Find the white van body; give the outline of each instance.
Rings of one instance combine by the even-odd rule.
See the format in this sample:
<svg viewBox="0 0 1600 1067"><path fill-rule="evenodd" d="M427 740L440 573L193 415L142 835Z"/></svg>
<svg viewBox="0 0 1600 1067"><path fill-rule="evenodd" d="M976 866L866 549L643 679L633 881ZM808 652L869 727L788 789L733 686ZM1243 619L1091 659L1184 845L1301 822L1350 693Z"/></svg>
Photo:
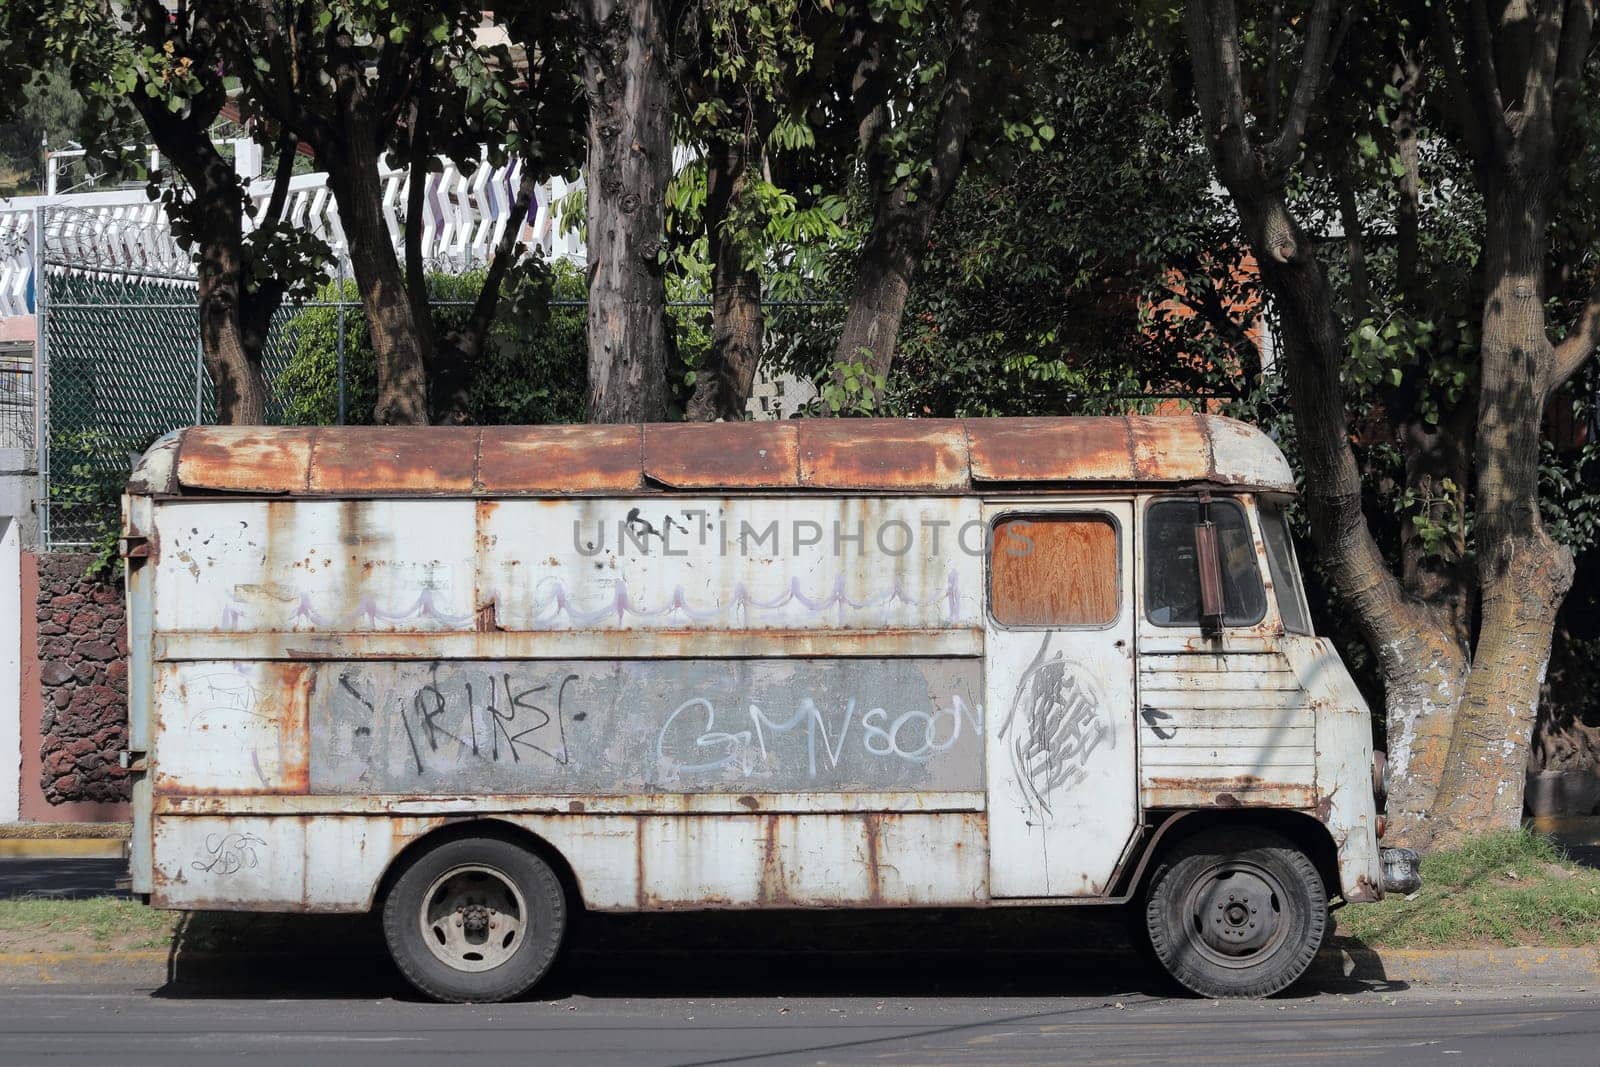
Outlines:
<svg viewBox="0 0 1600 1067"><path fill-rule="evenodd" d="M133 792L132 888L159 908L359 913L383 904L399 873L439 843L495 836L519 844L558 874L570 904L596 910L944 906L1123 902L1144 891L1165 850L1203 830L1260 829L1307 856L1327 897L1370 902L1384 891L1369 711L1328 641L1312 636L1280 509L1294 490L1282 453L1259 431L1224 418L1188 417L485 428L191 428L162 439L138 465L126 497ZM1204 626L1191 604L1194 514L1221 529L1229 618ZM521 991L482 985L466 992L421 983L437 996L482 999ZM460 898L452 914L488 924L495 909ZM532 907L513 886L501 911Z"/></svg>

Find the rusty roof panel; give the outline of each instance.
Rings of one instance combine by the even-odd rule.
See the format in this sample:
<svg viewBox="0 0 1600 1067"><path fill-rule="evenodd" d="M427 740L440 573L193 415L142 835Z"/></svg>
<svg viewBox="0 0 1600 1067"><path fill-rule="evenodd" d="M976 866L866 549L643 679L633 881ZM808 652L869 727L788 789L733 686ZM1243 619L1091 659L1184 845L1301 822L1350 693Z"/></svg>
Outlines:
<svg viewBox="0 0 1600 1067"><path fill-rule="evenodd" d="M203 491L360 496L609 494L641 491L648 484L679 490L808 489L893 492L970 492L990 487L1201 482L1293 492L1293 475L1276 444L1252 426L1216 416L938 420L801 420L757 423L495 427L354 427L326 428L192 427L152 449L135 470L130 486L134 492ZM176 478L165 475L176 440Z"/></svg>
<svg viewBox="0 0 1600 1067"><path fill-rule="evenodd" d="M812 489L875 489L895 491L962 491L968 487L967 441L963 424L960 420L856 419L799 420L801 484Z"/></svg>
<svg viewBox="0 0 1600 1067"><path fill-rule="evenodd" d="M791 488L799 486L799 429L796 421L770 421L764 422L650 424L644 427L644 473L648 479L676 489L746 489Z"/></svg>
<svg viewBox="0 0 1600 1067"><path fill-rule="evenodd" d="M317 435L310 460L309 490L330 495L371 495L400 489L406 495L461 495L473 492L479 432L476 427L397 427L363 426L321 430Z"/></svg>
<svg viewBox="0 0 1600 1067"><path fill-rule="evenodd" d="M967 419L973 480L979 482L1010 482L1131 481L1132 434L1128 419L1112 417L1040 418Z"/></svg>
<svg viewBox="0 0 1600 1067"><path fill-rule="evenodd" d="M1204 419L1197 416L1132 416L1127 419L1131 441L1132 477L1137 480L1198 481L1207 479L1212 472L1210 436Z"/></svg>
<svg viewBox="0 0 1600 1067"><path fill-rule="evenodd" d="M259 493L293 493L306 491L315 427L278 428L247 426L197 426L183 432L178 454L177 479L180 486L201 489L215 489Z"/></svg>
<svg viewBox="0 0 1600 1067"><path fill-rule="evenodd" d="M489 495L606 493L641 489L642 428L635 424L594 425L503 426L483 428L478 477L479 491Z"/></svg>

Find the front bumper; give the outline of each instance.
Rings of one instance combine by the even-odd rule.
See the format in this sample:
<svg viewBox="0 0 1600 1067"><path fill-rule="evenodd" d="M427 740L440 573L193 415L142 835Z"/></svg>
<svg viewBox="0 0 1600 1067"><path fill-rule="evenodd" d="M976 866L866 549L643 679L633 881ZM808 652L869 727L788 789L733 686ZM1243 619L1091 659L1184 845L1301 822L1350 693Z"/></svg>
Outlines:
<svg viewBox="0 0 1600 1067"><path fill-rule="evenodd" d="M1420 871L1420 858L1414 850L1401 847L1385 847L1380 849L1383 875L1383 889L1385 893L1411 894L1422 886Z"/></svg>

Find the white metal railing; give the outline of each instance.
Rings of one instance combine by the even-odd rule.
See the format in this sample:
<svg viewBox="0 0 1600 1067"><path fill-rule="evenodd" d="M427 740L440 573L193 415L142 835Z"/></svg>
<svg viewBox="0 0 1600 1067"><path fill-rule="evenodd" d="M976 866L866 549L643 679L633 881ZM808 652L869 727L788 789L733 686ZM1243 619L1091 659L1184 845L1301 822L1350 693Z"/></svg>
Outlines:
<svg viewBox="0 0 1600 1067"><path fill-rule="evenodd" d="M169 276L193 277L193 255L173 239L163 208L142 189L120 189L0 199L0 319L31 314L32 279L40 254L70 266ZM520 244L538 248L546 257L583 261L585 249L580 234L561 234L557 220L560 201L583 183L555 177L538 184L529 219L511 219L520 163L502 167L482 165L468 173L446 160L439 171L430 173L424 195L423 254L431 269L459 272L486 264L507 225L521 225ZM326 240L335 258L330 263L330 276L347 248L336 205L323 172L293 177L284 217ZM409 183L406 171L385 169L381 172L383 212L397 249L402 244ZM259 224L271 194L271 179L255 179L248 188L255 208L244 224L250 229ZM42 229L42 250L35 246Z"/></svg>

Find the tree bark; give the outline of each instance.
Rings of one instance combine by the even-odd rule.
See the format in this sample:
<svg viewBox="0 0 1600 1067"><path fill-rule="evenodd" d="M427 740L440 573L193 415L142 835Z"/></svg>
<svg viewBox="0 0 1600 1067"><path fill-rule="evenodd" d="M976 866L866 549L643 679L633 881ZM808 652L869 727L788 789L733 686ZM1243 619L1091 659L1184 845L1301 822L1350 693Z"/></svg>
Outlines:
<svg viewBox="0 0 1600 1067"><path fill-rule="evenodd" d="M426 265L423 254L428 170L431 159L431 130L434 112L428 89L430 69L425 70L418 87L418 98L410 107L407 160L407 204L403 242L407 294L412 308L431 393L437 408L439 395L453 390L440 387L440 379L451 372L440 363L447 362L439 351L434 334ZM451 412L444 411L438 421L452 423Z"/></svg>
<svg viewBox="0 0 1600 1067"><path fill-rule="evenodd" d="M243 237L244 196L232 164L219 153L208 130L226 98L219 77L181 114L168 110L166 98L140 84L130 96L162 154L174 163L189 188L188 200L170 202L167 210L189 230L198 249L197 294L202 361L213 383L216 420L222 424L251 425L264 423L267 389L261 358L265 332L252 328L258 319L271 317L281 299L282 289L275 279L262 280L254 294L245 289L246 255ZM163 6L150 0L135 6L139 37L158 51L178 29ZM286 190L288 176L280 174L269 211L282 209L278 190ZM203 19L191 30L203 39L209 31ZM192 41L176 40L171 43L189 52Z"/></svg>
<svg viewBox="0 0 1600 1067"><path fill-rule="evenodd" d="M255 304L270 303L266 315L275 310L282 289L254 297L244 290L243 197L231 163L218 153L205 130L185 121L172 119L158 100L145 119L162 152L177 166L190 188L190 200L180 208L198 246L197 291L202 360L213 383L216 418L220 424L253 425L264 423L267 389L261 358L264 337L247 328Z"/></svg>
<svg viewBox="0 0 1600 1067"><path fill-rule="evenodd" d="M1272 141L1257 147L1248 134L1239 54L1236 12L1230 1L1189 0L1187 19L1197 94L1218 173L1235 201L1245 236L1282 320L1283 358L1305 473L1305 501L1314 540L1334 586L1375 656L1384 680L1388 745L1395 781L1388 801L1389 841L1426 843L1430 816L1446 759L1455 709L1467 676L1467 659L1448 625L1428 605L1408 596L1388 566L1363 513L1360 469L1352 448L1341 372L1345 356L1345 330L1336 315L1334 299L1310 241L1288 208L1285 185L1291 154L1297 151L1312 104L1303 89L1323 80L1332 4L1319 3L1309 22L1305 55L1284 124Z"/></svg>
<svg viewBox="0 0 1600 1067"><path fill-rule="evenodd" d="M873 223L857 261L846 318L834 356L836 365L863 365L873 375L884 378L892 365L897 337L917 265L924 254L937 214L954 189L964 161L973 112L973 95L979 75L980 55L987 24L985 0L963 0L958 7L926 179L907 178L889 183L877 145L888 127L880 107L865 108L860 121L863 141L870 139L866 152L875 201Z"/></svg>
<svg viewBox="0 0 1600 1067"><path fill-rule="evenodd" d="M587 251L589 262L588 327L589 418L596 422L650 421L665 418L668 399L664 280L660 256L664 245L665 193L672 171L665 15L662 0L572 0L583 37L583 83L588 106Z"/></svg>
<svg viewBox="0 0 1600 1067"><path fill-rule="evenodd" d="M1304 132L1303 88L1326 82L1321 56L1332 0L1318 0L1306 28L1306 55L1286 126L1261 153L1250 142L1238 52L1238 30L1233 0L1190 0L1187 11L1197 86L1215 157L1286 324L1286 362L1307 473L1307 503L1320 546L1384 670L1392 762L1401 790L1390 798L1391 833L1407 843L1448 848L1474 832L1518 826L1531 738L1557 610L1573 581L1573 558L1544 529L1539 512L1538 473L1542 416L1550 398L1593 352L1600 313L1600 284L1566 340L1553 345L1545 308L1546 234L1556 179L1569 164L1572 103L1589 53L1595 0L1539 7L1465 4L1461 42L1443 4L1432 4L1430 31L1444 114L1466 146L1486 208L1481 261L1483 294L1475 426L1452 418L1406 439L1409 485L1469 465L1473 474L1479 621L1470 663L1463 651L1471 596L1457 576L1424 576L1408 560L1406 589L1396 586L1362 519L1337 374L1341 336L1320 271L1283 200L1289 154ZM1399 257L1402 300L1414 308L1421 303L1415 200L1415 132L1407 115L1395 127L1404 167ZM1420 68L1404 59L1396 73L1402 108L1420 83Z"/></svg>
<svg viewBox="0 0 1600 1067"><path fill-rule="evenodd" d="M1571 585L1574 569L1571 553L1548 537L1539 513L1538 474L1541 423L1555 364L1555 349L1546 332L1544 275L1547 190L1544 175L1490 174L1486 176L1485 284L1478 419L1476 518L1481 612L1478 645L1442 779L1439 844L1449 844L1471 830L1516 828L1520 821L1527 764L1540 689L1549 658L1555 614Z"/></svg>
<svg viewBox="0 0 1600 1067"><path fill-rule="evenodd" d="M697 379L685 416L691 421L740 420L744 417L763 348L764 330L760 272L747 264L748 250L724 232L725 223L738 204L747 180L746 145L736 137L714 139L707 150L707 188L705 215L712 274L712 326L710 362Z"/></svg>
<svg viewBox="0 0 1600 1067"><path fill-rule="evenodd" d="M428 422L427 383L421 328L382 208L382 193L379 178L380 149L375 120L365 93L360 70L343 70L336 81L336 91L341 95L339 141L320 139L312 144L326 168L348 245L348 253L368 321L377 372L377 392L373 422L382 425L424 425Z"/></svg>

